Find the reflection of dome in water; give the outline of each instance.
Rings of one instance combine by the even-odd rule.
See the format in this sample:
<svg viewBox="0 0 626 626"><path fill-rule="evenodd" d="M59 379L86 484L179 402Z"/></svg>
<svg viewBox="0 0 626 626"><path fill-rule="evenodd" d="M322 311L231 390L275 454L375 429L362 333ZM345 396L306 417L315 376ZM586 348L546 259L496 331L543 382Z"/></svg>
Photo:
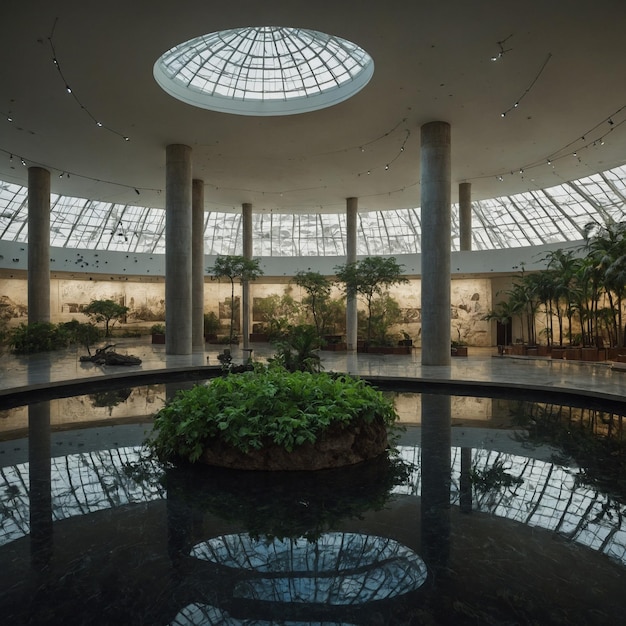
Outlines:
<svg viewBox="0 0 626 626"><path fill-rule="evenodd" d="M418 589L426 580L427 572L425 564L416 553L394 540L382 537L352 533L325 533L317 540L312 542L302 538L284 541L269 538L255 539L246 534L236 534L217 537L196 545L191 552L191 556L237 570L246 570L255 575L236 583L233 592L233 597L283 603L312 603L330 605L358 605L399 596Z"/></svg>
<svg viewBox="0 0 626 626"><path fill-rule="evenodd" d="M243 622L239 619L233 618L228 612L216 607L210 605L193 603L182 609L170 624L170 626L210 626L214 625L225 626L240 626L245 623L252 623L256 626L270 626L277 622L257 619L252 622ZM321 621L300 621L288 620L279 623L290 626L321 626ZM344 621L339 622L324 620L324 626L352 626L352 624Z"/></svg>

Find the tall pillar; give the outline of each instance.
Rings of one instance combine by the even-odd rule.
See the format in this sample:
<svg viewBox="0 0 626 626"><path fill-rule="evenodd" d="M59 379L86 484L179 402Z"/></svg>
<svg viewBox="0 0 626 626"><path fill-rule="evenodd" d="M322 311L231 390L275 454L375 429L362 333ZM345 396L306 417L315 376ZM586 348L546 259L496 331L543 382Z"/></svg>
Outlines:
<svg viewBox="0 0 626 626"><path fill-rule="evenodd" d="M346 203L346 242L347 264L357 262L357 228L358 198L349 197ZM357 326L358 322L357 309L357 293L348 291L347 295L346 308L346 323L347 345L347 352L357 352Z"/></svg>
<svg viewBox="0 0 626 626"><path fill-rule="evenodd" d="M185 145L173 144L166 147L166 240L165 300L166 318L166 354L192 354L192 348L192 181L191 148Z"/></svg>
<svg viewBox="0 0 626 626"><path fill-rule="evenodd" d="M451 357L450 347L451 333L450 260L451 236L451 155L450 125L445 122L436 121L425 124L421 127L421 195L422 251L422 292L421 297L422 319L422 365L449 365Z"/></svg>
<svg viewBox="0 0 626 626"><path fill-rule="evenodd" d="M471 251L472 247L472 241L471 196L471 183L464 182L459 184L459 210L460 232L460 251Z"/></svg>
<svg viewBox="0 0 626 626"><path fill-rule="evenodd" d="M29 167L28 172L28 285L27 289L28 303L28 323L50 322L50 174L48 170L38 167Z"/></svg>
<svg viewBox="0 0 626 626"><path fill-rule="evenodd" d="M242 222L243 244L243 256L248 260L252 260L252 205L249 203L242 203ZM247 280L242 282L242 322L243 348L248 350L249 346L251 304L250 299L250 284Z"/></svg>
<svg viewBox="0 0 626 626"><path fill-rule="evenodd" d="M193 179L192 184L192 351L197 352L204 352L205 345L204 340L204 184L203 180Z"/></svg>

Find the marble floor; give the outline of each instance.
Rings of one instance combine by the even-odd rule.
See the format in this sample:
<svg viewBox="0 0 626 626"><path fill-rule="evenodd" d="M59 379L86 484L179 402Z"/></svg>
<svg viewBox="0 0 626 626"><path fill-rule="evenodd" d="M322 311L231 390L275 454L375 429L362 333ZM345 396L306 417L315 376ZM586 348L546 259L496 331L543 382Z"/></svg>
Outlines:
<svg viewBox="0 0 626 626"><path fill-rule="evenodd" d="M367 354L349 355L345 353L321 351L322 363L325 371L338 371L356 374L366 377L397 377L415 380L481 383L494 383L507 389L566 390L603 399L607 398L619 400L626 398L626 372L612 366L611 362L587 362L504 356L498 356L496 348L470 348L469 356L453 358L449 366L426 366L421 364L421 354L418 348L410 355L373 355ZM82 348L24 356L5 354L0 358L0 404L16 390L40 389L47 386L107 377L115 377L168 370L199 370L219 364L217 356L224 346L207 344L205 351L186 356L166 355L164 345L151 345L149 337L116 339L115 350L123 354L132 354L143 359L140 366L101 366L80 362L79 358L84 352ZM253 360L263 361L275 353L271 344L253 343ZM233 363L242 362L247 355L239 348L232 348Z"/></svg>

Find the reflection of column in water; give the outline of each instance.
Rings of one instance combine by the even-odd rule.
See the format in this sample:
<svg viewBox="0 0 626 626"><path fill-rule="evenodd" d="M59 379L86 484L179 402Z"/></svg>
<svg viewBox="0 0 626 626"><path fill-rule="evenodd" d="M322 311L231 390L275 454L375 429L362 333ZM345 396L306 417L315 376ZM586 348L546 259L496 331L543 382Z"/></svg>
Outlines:
<svg viewBox="0 0 626 626"><path fill-rule="evenodd" d="M50 415L50 401L30 405L28 411L29 435L29 477L31 561L34 566L43 567L48 563L52 555L53 541L53 531L51 485Z"/></svg>
<svg viewBox="0 0 626 626"><path fill-rule="evenodd" d="M451 439L451 400L450 396L422 394L421 432L421 515L422 537L422 555L429 566L435 569L446 566L449 555L450 531L450 505L451 457L450 453Z"/></svg>
<svg viewBox="0 0 626 626"><path fill-rule="evenodd" d="M183 381L181 382L173 382L165 384L165 398L166 402L171 401L180 390L186 390L191 388L198 383L191 381Z"/></svg>
<svg viewBox="0 0 626 626"><path fill-rule="evenodd" d="M460 510L465 513L471 513L472 509L472 489L471 476L472 448L463 447L461 450L461 458L460 489L459 497L460 499Z"/></svg>

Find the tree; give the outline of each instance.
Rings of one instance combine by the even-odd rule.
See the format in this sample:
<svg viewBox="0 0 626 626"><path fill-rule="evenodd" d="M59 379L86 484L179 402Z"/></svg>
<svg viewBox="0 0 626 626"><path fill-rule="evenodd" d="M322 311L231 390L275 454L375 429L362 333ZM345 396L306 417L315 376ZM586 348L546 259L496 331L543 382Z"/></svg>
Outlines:
<svg viewBox="0 0 626 626"><path fill-rule="evenodd" d="M328 308L328 304L332 287L332 281L318 272L310 271L300 271L296 273L294 281L297 285L306 291L306 297L302 299L302 303L308 308L311 313L318 336L321 336L324 328L324 313Z"/></svg>
<svg viewBox="0 0 626 626"><path fill-rule="evenodd" d="M229 344L233 344L234 334L234 287L236 279L241 284L248 281L254 281L264 273L259 265L260 261L257 259L247 259L246 257L238 255L225 255L223 256L218 256L214 266L207 269L208 273L212 275L214 279L226 278L230 281L231 287L231 313L229 337Z"/></svg>
<svg viewBox="0 0 626 626"><path fill-rule="evenodd" d="M374 301L385 296L391 286L409 282L401 275L405 265L398 264L395 257L367 257L359 261L335 267L336 276L340 282L344 284L344 290L347 295L354 294L361 296L367 307L367 333L366 340L368 344L371 340L372 330L373 306Z"/></svg>
<svg viewBox="0 0 626 626"><path fill-rule="evenodd" d="M482 319L486 321L495 320L504 326L505 338L504 345L509 345L512 341L511 333L510 329L512 317L517 313L512 307L510 301L499 301L495 306L493 310L487 313Z"/></svg>
<svg viewBox="0 0 626 626"><path fill-rule="evenodd" d="M600 272L601 281L609 301L609 305L614 315L614 334L620 347L624 345L624 330L622 320L623 301L626 295L625 283L626 251L626 222L617 222L610 220L603 225L593 223L585 226L585 248L592 260L596 269Z"/></svg>
<svg viewBox="0 0 626 626"><path fill-rule="evenodd" d="M129 311L129 307L120 304L111 299L104 299L102 300L93 300L84 308L82 312L98 323L104 322L105 337L111 337L110 330L116 321L121 321Z"/></svg>

